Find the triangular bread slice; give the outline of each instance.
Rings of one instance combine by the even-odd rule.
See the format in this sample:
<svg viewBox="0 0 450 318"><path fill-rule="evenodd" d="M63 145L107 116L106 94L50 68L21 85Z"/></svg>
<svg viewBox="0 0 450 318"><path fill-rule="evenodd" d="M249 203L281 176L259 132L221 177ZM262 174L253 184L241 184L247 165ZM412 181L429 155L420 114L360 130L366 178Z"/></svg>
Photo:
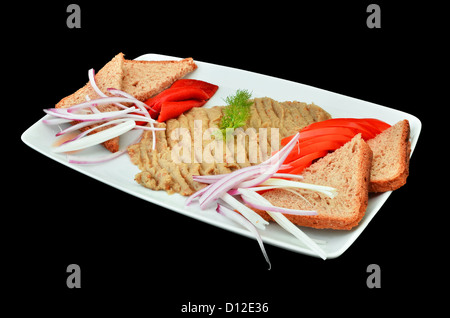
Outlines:
<svg viewBox="0 0 450 318"><path fill-rule="evenodd" d="M288 219L296 225L317 228L323 228L345 230L350 229L358 224L364 215L368 204L368 190L371 164L372 160L372 151L359 134L350 141L340 148L322 158L304 170L302 182L330 186L336 188L338 193L333 199L323 194L309 190L291 189L287 190L277 189L266 192L262 195L274 205L293 209L308 210L315 210L318 214L314 216L301 216L284 214ZM267 220L271 219L265 211L256 211ZM295 195L292 190L303 196Z"/></svg>
<svg viewBox="0 0 450 318"><path fill-rule="evenodd" d="M367 142L373 152L373 161L371 171L369 190L371 192L383 192L397 189L404 185L409 174L410 144L410 126L408 120L402 120Z"/></svg>
<svg viewBox="0 0 450 318"><path fill-rule="evenodd" d="M98 72L95 74L95 78L97 85L101 91L108 95L110 95L107 89L112 88L121 89L123 77L123 65L125 60L123 53L119 53ZM85 86L81 88L74 93L64 98L56 104L55 108L66 108L86 101L86 94L92 99L98 98L97 94L94 90L89 82ZM117 152L119 149L119 137L116 137L103 143L105 148L112 152ZM113 105L99 105L97 108L102 112L114 111L121 109L117 106ZM89 126L82 129L85 130L92 128L93 126ZM98 132L97 130L92 133ZM102 131L102 128L98 129Z"/></svg>
<svg viewBox="0 0 450 318"><path fill-rule="evenodd" d="M99 71L95 74L95 78L97 85L101 91L108 95L110 95L107 89L112 88L121 89L123 77L123 65L125 60L123 53L119 53ZM74 93L62 99L56 104L55 108L66 108L86 101L86 94L92 99L98 98L97 94L92 87L89 82L85 86L81 88ZM120 108L113 105L100 105L97 109L104 111L116 110Z"/></svg>
<svg viewBox="0 0 450 318"><path fill-rule="evenodd" d="M124 76L122 86L122 90L132 95L140 101L144 101L172 85L175 81L183 77L197 68L197 67L192 58L186 58L179 61L151 61L129 60L125 60L124 67Z"/></svg>
<svg viewBox="0 0 450 318"><path fill-rule="evenodd" d="M108 95L112 95L106 89L111 88L120 89L132 95L139 100L143 101L159 93L168 87L176 81L197 68L192 58L188 58L178 61L147 61L125 60L123 53L119 53L98 72L95 76L96 83L101 91ZM99 97L88 82L86 85L78 90L74 93L64 98L56 104L55 108L66 108L84 102L87 95L92 99ZM102 143L110 152L117 152L119 149L119 136ZM102 105L97 108L103 112L118 110L121 109L114 105ZM86 130L95 126L88 126L81 130ZM94 131L93 133L103 129L109 128L107 127Z"/></svg>

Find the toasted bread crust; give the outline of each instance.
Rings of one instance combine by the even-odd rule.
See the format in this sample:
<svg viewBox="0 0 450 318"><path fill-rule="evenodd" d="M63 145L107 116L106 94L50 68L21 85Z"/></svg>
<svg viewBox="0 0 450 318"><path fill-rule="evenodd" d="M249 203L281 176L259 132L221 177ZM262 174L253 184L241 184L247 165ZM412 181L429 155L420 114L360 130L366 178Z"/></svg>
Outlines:
<svg viewBox="0 0 450 318"><path fill-rule="evenodd" d="M180 79L197 68L197 66L192 58L186 58L179 61L172 60L168 61L152 61L130 60L125 60L124 67L124 74L122 88L125 92L131 94L140 101L144 101L153 96L156 95L173 84L176 80Z"/></svg>
<svg viewBox="0 0 450 318"><path fill-rule="evenodd" d="M196 69L197 67L192 58L187 58L180 61L147 61L125 60L123 53L119 53L109 62L95 75L95 79L100 90L107 95L111 95L106 89L111 88L120 89L134 96L139 100L143 101L167 88L175 81ZM86 101L86 95L92 99L99 98L89 82L74 93L61 99L55 106L57 108L66 108ZM119 137L115 137L103 143L104 147L111 152L117 152L119 149ZM99 105L97 108L102 112L121 110L118 106L113 105ZM152 81L152 77L141 76L149 66L153 70L154 83L149 83ZM170 73L158 78L158 70L162 70L170 68ZM132 81L139 81L143 84L136 89ZM90 129L96 125L92 125L81 129L83 131ZM108 128L106 127L92 131L91 134ZM135 66L144 66L144 69L133 67Z"/></svg>
<svg viewBox="0 0 450 318"><path fill-rule="evenodd" d="M123 74L124 53L119 53L109 62L95 75L95 79L100 90L109 96L108 88L114 88L121 89ZM89 96L92 100L98 97L97 93L94 90L89 82L86 85L79 89L74 93L60 100L55 106L57 108L66 108L86 101L86 96ZM102 143L105 148L114 153L119 150L119 137L115 137ZM121 109L117 106L109 104L110 105L99 105L98 108L101 112L115 111ZM97 125L90 125L79 130L85 131L96 126ZM100 128L90 133L92 134L108 128L104 127L105 128Z"/></svg>
<svg viewBox="0 0 450 318"><path fill-rule="evenodd" d="M361 143L360 159L358 165L349 167L343 173L351 172L363 176L365 181L360 183L356 197L359 203L358 213L347 211L346 215L339 214L339 209L335 209L337 215L329 216L320 211L321 206L314 202L314 206L309 208L318 208L319 216L298 216L284 215L296 225L317 228L326 228L342 230L347 230L357 226L364 215L368 205L368 192L383 192L397 189L405 184L409 173L409 163L411 147L410 140L410 128L408 120L404 119L366 143ZM300 201L303 199L288 194L286 190L277 189L265 193L264 196L275 205L297 209L308 209L308 205ZM316 166L324 162L331 153L305 170L305 181L309 182L312 172L319 173L322 168L316 170ZM313 196L307 192L304 197L309 200L316 198L323 198L319 195ZM272 220L265 211L256 211L267 220ZM311 183L322 184L323 180L319 179ZM323 200L324 204L330 205L332 201ZM327 181L323 185L330 185L331 180ZM335 152L341 151L345 146ZM327 164L333 164L332 160Z"/></svg>
<svg viewBox="0 0 450 318"><path fill-rule="evenodd" d="M369 187L369 192L383 192L395 190L406 184L406 181L409 174L409 164L411 148L410 140L410 126L408 120L403 120L367 142L374 152L374 163L371 172L371 179ZM392 165L393 173L381 173L378 171L374 171L381 165L387 166ZM390 157L383 152L386 150L391 150L394 159L388 158ZM376 146L378 142L381 146Z"/></svg>
<svg viewBox="0 0 450 318"><path fill-rule="evenodd" d="M319 215L311 216L285 215L290 221L297 225L323 229L348 230L356 226L360 222L364 215L368 204L368 190L372 157L372 152L369 146L359 137L359 139L350 141L348 145L345 145L333 153L329 154L305 170L304 177L304 182L325 185L331 185L337 188L339 195L332 199L316 192L301 190L295 191L301 193L308 202L292 193L282 189L271 190L262 195L274 205L295 209L316 210ZM342 164L340 169L335 171L331 174L324 174L320 177L315 176L319 170L323 170L325 166L332 165L336 165L337 161L343 161L339 158L353 156L352 160L347 163ZM355 178L351 184L340 181L332 180L343 176L344 180L347 178ZM256 210L260 215L267 220L271 220L270 216L264 211ZM348 203L348 206L344 206L343 202ZM351 151L357 147L355 152Z"/></svg>
<svg viewBox="0 0 450 318"><path fill-rule="evenodd" d="M112 88L120 89L122 85L123 73L124 53L119 53L109 62L95 75L95 79L100 90L106 94L110 95L107 89ZM74 93L60 100L55 106L57 108L66 108L86 101L86 94L92 99L99 97L98 96L89 82L86 85L79 89ZM118 110L119 108L113 105L102 105L98 107L100 111L107 111Z"/></svg>

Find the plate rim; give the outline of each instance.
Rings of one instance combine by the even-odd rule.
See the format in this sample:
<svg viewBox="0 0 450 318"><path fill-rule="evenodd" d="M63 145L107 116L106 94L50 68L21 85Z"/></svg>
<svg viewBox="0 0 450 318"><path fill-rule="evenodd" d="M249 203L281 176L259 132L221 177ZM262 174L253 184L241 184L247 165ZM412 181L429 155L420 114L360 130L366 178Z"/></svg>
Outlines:
<svg viewBox="0 0 450 318"><path fill-rule="evenodd" d="M35 145L30 137L31 132L39 125L42 125L42 119L48 116L45 115L33 124L22 133L21 138L22 142L34 150L53 160L79 172L126 193L167 209L200 221L229 231L255 240L254 236L244 228L236 226L232 226L220 220L206 218L189 212L188 209L180 209L176 206L171 206L163 201L159 202L148 196L143 195L139 192L133 191L122 185L113 183L101 177L96 176L90 172L82 169L83 166L71 164L63 160L63 157L54 156ZM348 98L354 101L365 103L377 108L379 107L387 112L395 112L398 114L405 115L409 121L414 121L410 126L414 126L414 136L410 136L411 144L411 151L410 156L412 156L420 135L422 128L422 122L416 116L406 112L353 97L337 93L309 85L280 78L241 69L205 62L194 60L199 65L205 65L211 67L218 67L233 72L242 72L252 76L264 77L264 79L280 81L292 85L298 85L310 89L317 90L321 93L331 94L340 98ZM327 252L327 259L332 259L341 256L356 240L361 234L384 204L392 193L392 190L379 195L384 197L374 213L365 214L365 219L362 220L358 226L350 230L352 233L351 237L339 248L332 252ZM292 246L293 244L276 239L260 231L260 235L265 243L298 253L315 257L319 257L313 251L298 245ZM153 53L148 53L139 56L134 60L147 60L151 59L156 60L179 60L183 58ZM154 191L149 189L144 188L148 191Z"/></svg>

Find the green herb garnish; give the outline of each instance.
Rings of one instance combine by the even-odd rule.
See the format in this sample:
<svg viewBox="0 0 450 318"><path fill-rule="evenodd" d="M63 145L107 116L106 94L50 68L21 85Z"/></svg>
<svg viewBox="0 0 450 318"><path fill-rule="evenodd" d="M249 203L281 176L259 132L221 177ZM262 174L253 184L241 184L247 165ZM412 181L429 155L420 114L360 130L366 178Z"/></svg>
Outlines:
<svg viewBox="0 0 450 318"><path fill-rule="evenodd" d="M223 114L219 127L223 135L226 136L227 129L235 129L244 126L251 115L250 110L250 106L254 103L248 99L252 98L251 97L251 93L246 90L240 90L240 89L236 91L235 95L229 96L224 99L228 106L224 107Z"/></svg>

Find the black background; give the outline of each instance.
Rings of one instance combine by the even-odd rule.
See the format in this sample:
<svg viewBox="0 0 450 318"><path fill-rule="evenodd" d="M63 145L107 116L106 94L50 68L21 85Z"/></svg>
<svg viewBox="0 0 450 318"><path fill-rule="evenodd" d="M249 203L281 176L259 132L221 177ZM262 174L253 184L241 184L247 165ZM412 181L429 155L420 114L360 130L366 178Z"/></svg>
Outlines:
<svg viewBox="0 0 450 318"><path fill-rule="evenodd" d="M14 283L9 295L28 304L14 307L19 311L30 309L63 315L70 313L135 311L181 315L181 306L188 303L224 306L225 302L267 302L271 314L356 312L361 303L366 311L381 313L391 308L401 311L406 308L428 306L423 296L434 292L432 284L443 280L441 238L433 230L437 219L432 196L426 191L434 186L429 165L439 153L428 143L434 136L430 112L432 93L424 87L435 79L428 73L435 60L437 25L433 16L440 8L399 2L375 1L381 8L381 29L369 29L366 25L368 0L339 3L316 2L312 4L278 1L273 3L191 2L157 4L152 2L100 3L77 1L81 8L81 29L69 29L66 25L68 0L54 4L33 3L14 8L17 18L15 24L4 27L13 88L21 88L14 98L21 119L13 123L12 146L5 154L14 177L3 177L8 186L4 203L12 202L5 215L9 220L3 225L11 231L4 243L9 255L3 261L10 269L4 273ZM411 161L409 182L393 194L355 243L339 258L325 261L265 245L273 266L269 272L256 242L161 208L112 188L53 161L29 148L20 141L20 134L43 116L42 108L50 107L86 83L88 68L99 69L120 51L130 60L148 52L181 57L191 56L196 60L243 69L310 85L411 113L422 121L423 130ZM381 289L369 289L366 285L368 264L378 264L381 268ZM81 289L68 289L66 267L74 263L81 267ZM12 33L9 29L18 27L21 31Z"/></svg>

